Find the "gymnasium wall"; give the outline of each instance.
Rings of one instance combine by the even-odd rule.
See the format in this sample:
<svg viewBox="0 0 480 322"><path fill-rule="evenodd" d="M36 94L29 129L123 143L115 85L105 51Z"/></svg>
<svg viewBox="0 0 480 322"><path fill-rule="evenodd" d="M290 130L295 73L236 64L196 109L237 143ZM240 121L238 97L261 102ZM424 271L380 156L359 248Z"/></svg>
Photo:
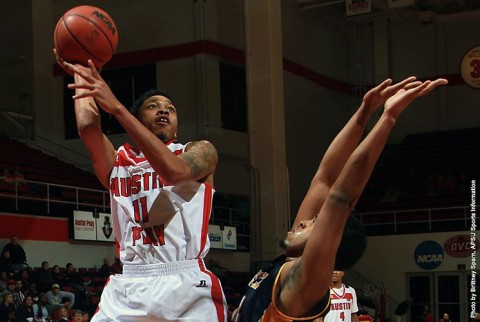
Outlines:
<svg viewBox="0 0 480 322"><path fill-rule="evenodd" d="M361 97L344 90L350 85L366 88L390 76L396 81L413 74L423 79L444 75L452 80L451 84L421 99L405 112L392 134L391 143L400 142L406 134L480 126L478 104L480 92L458 81L460 60L468 49L479 43L480 20L475 12L458 16L438 17L429 23L422 23L415 18L363 21L353 22L332 6L308 10L299 9L295 0L282 0L282 19L284 70L285 121L291 207L293 214L301 201L319 162L329 143L358 106ZM63 85L61 77L53 77L52 33L56 22L63 12L84 2L74 0L22 1L7 2L10 27L1 31L2 38L9 44L1 53L0 97L1 107L18 110L33 107L35 111L35 133L86 155L85 148L80 140L65 141L63 137ZM243 62L223 53L211 54L205 50L197 54L179 58L173 57L156 62L158 84L168 89L174 98L180 114L180 134L186 141L203 136L211 141L219 148L220 158L216 179L217 191L248 195L250 187L248 167L248 139L246 135L221 129L218 63L222 61L241 67ZM151 1L147 0L125 1L99 0L88 3L104 8L114 18L119 30L118 55L133 53L207 40L244 53L243 1L239 0L178 1L174 0ZM400 301L404 296L404 273L417 270L409 261L413 244L425 238L445 239L448 234L430 235L376 237L370 238L367 253L356 269L373 282L384 282ZM48 252L47 259L52 263L69 258L78 266L99 263L111 250L109 246L92 246L95 256L84 256L86 245L75 245L65 241L46 241L32 242L26 239L23 244L32 260L40 263L45 254L34 250L40 243ZM222 259L220 265L244 271L249 257L241 254L211 252ZM437 269L454 270L461 259L446 258L445 263ZM110 137L116 147L128 140L127 135L114 135ZM58 147L59 154L68 152Z"/></svg>
<svg viewBox="0 0 480 322"><path fill-rule="evenodd" d="M462 255L462 257L456 257L449 255L445 248L445 242L452 237L462 235L469 234L469 231L457 231L459 232L414 234L373 237L368 237L368 245L365 253L361 260L357 263L353 269L358 272L374 285L378 286L384 283L388 296L400 302L408 296L406 286L406 274L410 273L451 272L455 272L460 270L463 264L463 270L469 271L471 266L472 260L470 255ZM431 241L443 248L443 255L436 257L425 257L425 261L424 265L428 268L423 268L417 264L418 256L415 256L415 250L421 243L427 241ZM464 240L454 246L454 249L469 247L468 241ZM437 267L430 269L429 265ZM434 251L430 254L437 254Z"/></svg>
<svg viewBox="0 0 480 322"><path fill-rule="evenodd" d="M4 244L8 243L11 235L16 234L19 239L19 244L25 249L28 264L32 267L41 267L42 261L48 261L51 267L56 264L63 267L69 262L73 263L76 267L100 267L104 257L110 258L112 263L115 257L115 246L111 243L98 243L76 242L70 240L69 231L69 221L65 218L55 218L44 216L36 216L2 213L0 213L0 247L3 249Z"/></svg>

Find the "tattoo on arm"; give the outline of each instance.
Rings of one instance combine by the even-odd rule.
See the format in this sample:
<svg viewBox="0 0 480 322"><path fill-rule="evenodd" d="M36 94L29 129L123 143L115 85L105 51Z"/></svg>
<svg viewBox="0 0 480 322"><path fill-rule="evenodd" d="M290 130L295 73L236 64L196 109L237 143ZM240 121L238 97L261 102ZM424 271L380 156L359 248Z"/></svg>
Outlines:
<svg viewBox="0 0 480 322"><path fill-rule="evenodd" d="M197 179L203 178L212 173L213 172L218 160L217 152L213 146L209 142L201 141L203 142L193 143L192 147L186 152L180 155L186 161L190 168L192 173L192 178Z"/></svg>
<svg viewBox="0 0 480 322"><path fill-rule="evenodd" d="M296 263L295 263L289 272L284 281L282 284L282 289L285 288L294 288L297 280L300 275L300 266L298 262Z"/></svg>

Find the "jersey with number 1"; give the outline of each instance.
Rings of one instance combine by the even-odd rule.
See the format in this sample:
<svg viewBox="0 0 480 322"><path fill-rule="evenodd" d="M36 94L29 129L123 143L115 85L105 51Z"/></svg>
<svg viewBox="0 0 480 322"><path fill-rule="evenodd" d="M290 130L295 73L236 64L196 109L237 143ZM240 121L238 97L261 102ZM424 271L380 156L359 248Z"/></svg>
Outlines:
<svg viewBox="0 0 480 322"><path fill-rule="evenodd" d="M164 180L155 171L141 151L127 143L118 149L115 163L110 178L110 197L114 231L118 255L124 264L154 264L202 258L207 254L210 246L208 235L208 224L211 212L214 189L209 184L190 181L173 186ZM165 145L176 155L183 153L186 146L175 141L171 141Z"/></svg>
<svg viewBox="0 0 480 322"><path fill-rule="evenodd" d="M330 288L330 310L324 318L324 322L352 322L351 315L356 313L359 311L357 303L357 299L355 289L345 285L343 283L341 288Z"/></svg>

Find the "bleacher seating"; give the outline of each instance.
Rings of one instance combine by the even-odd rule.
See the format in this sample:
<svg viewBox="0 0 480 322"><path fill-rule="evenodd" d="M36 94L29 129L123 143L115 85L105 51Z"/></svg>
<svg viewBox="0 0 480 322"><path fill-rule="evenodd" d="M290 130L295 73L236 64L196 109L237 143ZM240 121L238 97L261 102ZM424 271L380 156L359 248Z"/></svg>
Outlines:
<svg viewBox="0 0 480 322"><path fill-rule="evenodd" d="M0 144L2 148L0 163L1 175L3 174L3 170L18 167L20 171L25 177L28 180L50 183L94 189L100 190L104 189L99 182L95 175L89 172L76 167L73 165L62 161L55 157L48 155L37 149L29 147L25 144L2 135L0 138ZM33 191L29 190L29 193L36 193Z"/></svg>
<svg viewBox="0 0 480 322"><path fill-rule="evenodd" d="M469 185L467 181L479 177L480 171L480 128L465 129L444 131L408 135L400 144L387 146L382 155L362 196L357 204L356 211L361 212L402 209L411 209L431 207L444 207L465 205L465 198L468 194ZM454 186L441 188L437 182L442 179L452 179Z"/></svg>

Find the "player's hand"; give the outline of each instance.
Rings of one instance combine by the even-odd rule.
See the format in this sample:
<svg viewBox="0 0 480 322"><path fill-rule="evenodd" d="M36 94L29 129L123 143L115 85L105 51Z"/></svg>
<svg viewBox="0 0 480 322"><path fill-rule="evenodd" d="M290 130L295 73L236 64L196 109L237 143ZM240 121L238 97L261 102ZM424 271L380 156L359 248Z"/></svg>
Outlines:
<svg viewBox="0 0 480 322"><path fill-rule="evenodd" d="M101 76L91 60L88 60L88 67L77 64L74 65L63 61L63 66L74 73L75 83L73 84L68 84L68 88L78 90L72 99L79 99L87 97L93 97L103 110L109 113L113 113L121 104L114 95L107 84Z"/></svg>
<svg viewBox="0 0 480 322"><path fill-rule="evenodd" d="M433 81L428 80L424 82L415 82L407 84L386 101L385 104L384 114L392 117L396 120L401 113L417 98L426 94L430 92L437 87L448 83L447 79L440 78Z"/></svg>
<svg viewBox="0 0 480 322"><path fill-rule="evenodd" d="M363 98L361 107L368 113L372 113L382 105L391 97L406 86L412 84L420 85L422 82L415 81L417 77L411 76L398 83L392 85L392 79L387 79L377 86L373 88L366 93Z"/></svg>
<svg viewBox="0 0 480 322"><path fill-rule="evenodd" d="M64 66L65 61L62 59L54 47L53 52L53 53L59 66L62 67L63 70L71 76L73 76L73 72L69 69Z"/></svg>

